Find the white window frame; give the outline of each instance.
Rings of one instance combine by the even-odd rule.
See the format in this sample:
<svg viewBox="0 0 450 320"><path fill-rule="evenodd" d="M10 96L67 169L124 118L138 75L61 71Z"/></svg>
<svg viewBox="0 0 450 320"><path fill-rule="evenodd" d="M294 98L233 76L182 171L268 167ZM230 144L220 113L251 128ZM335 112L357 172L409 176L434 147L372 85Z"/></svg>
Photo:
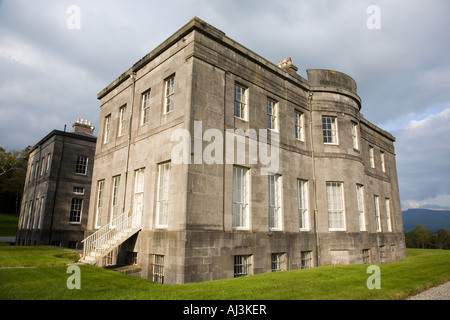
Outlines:
<svg viewBox="0 0 450 320"><path fill-rule="evenodd" d="M105 117L104 126L104 137L103 142L104 144L108 143L110 138L111 122L111 114L110 114Z"/></svg>
<svg viewBox="0 0 450 320"><path fill-rule="evenodd" d="M269 195L269 231L281 231L283 223L282 218L282 197L281 193L282 187L281 175L276 174L272 175L268 175Z"/></svg>
<svg viewBox="0 0 450 320"><path fill-rule="evenodd" d="M165 99L164 110L164 114L166 114L174 110L174 103L175 83L175 75L173 75L165 80Z"/></svg>
<svg viewBox="0 0 450 320"><path fill-rule="evenodd" d="M380 151L380 155L381 165L382 172L386 172L385 154L384 152Z"/></svg>
<svg viewBox="0 0 450 320"><path fill-rule="evenodd" d="M326 182L326 191L327 199L328 217L329 231L345 231L346 229L345 201L344 200L344 184L341 182Z"/></svg>
<svg viewBox="0 0 450 320"><path fill-rule="evenodd" d="M73 193L79 195L84 195L85 191L85 188L81 187L73 187Z"/></svg>
<svg viewBox="0 0 450 320"><path fill-rule="evenodd" d="M338 121L336 116L322 116L322 122L323 140L324 144L334 145L338 145L339 144L338 133Z"/></svg>
<svg viewBox="0 0 450 320"><path fill-rule="evenodd" d="M142 94L142 98L141 115L141 119L140 123L141 125L145 125L149 120L149 116L151 92L150 89Z"/></svg>
<svg viewBox="0 0 450 320"><path fill-rule="evenodd" d="M379 197L378 195L374 195L374 209L375 215L376 231L378 232L382 232L381 221L380 212L379 201Z"/></svg>
<svg viewBox="0 0 450 320"><path fill-rule="evenodd" d="M166 162L158 165L158 178L157 207L156 228L168 228L169 208L170 183L171 162Z"/></svg>
<svg viewBox="0 0 450 320"><path fill-rule="evenodd" d="M41 197L40 202L40 208L38 224L38 229L42 229L43 220L44 212L44 208L45 204L44 202L45 198L43 197Z"/></svg>
<svg viewBox="0 0 450 320"><path fill-rule="evenodd" d="M244 120L247 120L247 88L242 85L235 83L234 92L234 117Z"/></svg>
<svg viewBox="0 0 450 320"><path fill-rule="evenodd" d="M297 180L298 200L298 208L299 226L299 230L302 231L309 231L310 229L309 209L308 192L308 182L304 180L299 179Z"/></svg>
<svg viewBox="0 0 450 320"><path fill-rule="evenodd" d="M45 162L45 157L46 156L42 157L41 164L41 169L40 176L44 176L43 175L45 172L45 164L44 166Z"/></svg>
<svg viewBox="0 0 450 320"><path fill-rule="evenodd" d="M37 229L38 227L38 218L40 211L40 200L41 199L37 198L35 200L35 206L33 215L32 228L33 229Z"/></svg>
<svg viewBox="0 0 450 320"><path fill-rule="evenodd" d="M269 129L273 131L278 132L278 102L272 99L268 98L267 101L267 109L268 129Z"/></svg>
<svg viewBox="0 0 450 320"><path fill-rule="evenodd" d="M312 251L301 251L301 269L308 269L312 267Z"/></svg>
<svg viewBox="0 0 450 320"><path fill-rule="evenodd" d="M235 255L234 258L234 276L235 278L240 277L251 275L253 273L252 266L252 262L253 256L251 255Z"/></svg>
<svg viewBox="0 0 450 320"><path fill-rule="evenodd" d="M357 150L359 150L359 140L358 125L357 123L352 121L351 124L352 136L353 148Z"/></svg>
<svg viewBox="0 0 450 320"><path fill-rule="evenodd" d="M391 211L390 204L390 200L389 198L385 198L386 214L387 226L388 232L392 232L393 231L392 226Z"/></svg>
<svg viewBox="0 0 450 320"><path fill-rule="evenodd" d="M124 135L125 124L126 118L126 105L125 105L119 108L119 124L118 133L118 137L120 137Z"/></svg>
<svg viewBox="0 0 450 320"><path fill-rule="evenodd" d="M27 219L26 225L26 229L30 229L31 225L31 220L33 205L33 200L30 200L29 205Z"/></svg>
<svg viewBox="0 0 450 320"><path fill-rule="evenodd" d="M69 224L81 224L81 222L83 211L83 199L79 198L72 198L71 201L70 213L69 218Z"/></svg>
<svg viewBox="0 0 450 320"><path fill-rule="evenodd" d="M151 274L150 274L152 281L160 284L164 284L164 266L165 256L163 255L158 255L154 254L151 260Z"/></svg>
<svg viewBox="0 0 450 320"><path fill-rule="evenodd" d="M282 253L272 253L271 256L271 271L274 272L282 271L286 270L286 255L283 251Z"/></svg>
<svg viewBox="0 0 450 320"><path fill-rule="evenodd" d="M110 220L111 224L119 215L119 195L120 179L121 177L122 176L118 175L113 177L113 181L111 193L111 205ZM114 226L113 224L110 225Z"/></svg>
<svg viewBox="0 0 450 320"><path fill-rule="evenodd" d="M135 177L134 194L133 213L139 217L142 217L142 215L144 208L144 197L145 177L145 173L144 169L140 169L135 171ZM139 221L141 220L138 218L138 222Z"/></svg>
<svg viewBox="0 0 450 320"><path fill-rule="evenodd" d="M369 156L370 164L371 168L375 168L374 150L375 149L371 146L369 146Z"/></svg>
<svg viewBox="0 0 450 320"><path fill-rule="evenodd" d="M47 156L46 171L46 173L48 173L50 169L50 167L51 161L50 163L51 158L51 154L49 153Z"/></svg>
<svg viewBox="0 0 450 320"><path fill-rule="evenodd" d="M300 141L304 141L304 123L303 125L304 119L304 114L301 112L296 110L294 113L294 124L295 134L295 138Z"/></svg>
<svg viewBox="0 0 450 320"><path fill-rule="evenodd" d="M249 230L249 169L243 167L237 166L233 166L233 204L232 208L233 216L233 229Z"/></svg>
<svg viewBox="0 0 450 320"><path fill-rule="evenodd" d="M103 209L103 192L105 181L106 180L99 180L97 184L97 193L96 210L95 223L95 227L96 229L100 228L99 222L99 218L101 217Z"/></svg>
<svg viewBox="0 0 450 320"><path fill-rule="evenodd" d="M80 155L77 158L76 166L75 171L76 174L85 175L87 174L88 168L89 157Z"/></svg>
<svg viewBox="0 0 450 320"><path fill-rule="evenodd" d="M361 184L356 184L356 189L357 201L358 209L359 225L360 231L366 231L365 215L364 202L364 186Z"/></svg>

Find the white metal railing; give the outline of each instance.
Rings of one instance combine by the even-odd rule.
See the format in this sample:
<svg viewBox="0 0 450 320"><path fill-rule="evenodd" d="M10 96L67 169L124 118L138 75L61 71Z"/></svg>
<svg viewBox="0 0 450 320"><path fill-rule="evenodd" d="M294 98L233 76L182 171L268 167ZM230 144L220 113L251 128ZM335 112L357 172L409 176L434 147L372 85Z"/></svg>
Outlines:
<svg viewBox="0 0 450 320"><path fill-rule="evenodd" d="M129 213L125 212L98 230L82 241L83 245L83 255L81 260L84 260L87 256L94 257L89 262L93 264L100 258L105 255L135 233L141 229L141 213L139 212L129 216Z"/></svg>

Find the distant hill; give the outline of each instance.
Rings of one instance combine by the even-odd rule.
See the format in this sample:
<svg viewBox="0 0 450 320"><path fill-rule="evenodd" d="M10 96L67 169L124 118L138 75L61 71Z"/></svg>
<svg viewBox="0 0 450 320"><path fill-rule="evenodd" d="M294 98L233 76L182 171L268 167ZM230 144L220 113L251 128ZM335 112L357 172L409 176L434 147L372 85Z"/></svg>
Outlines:
<svg viewBox="0 0 450 320"><path fill-rule="evenodd" d="M402 212L403 221L404 227L404 231L408 232L414 229L418 225L424 226L431 231L435 233L440 229L450 229L450 211L446 210L439 210L417 209L409 209Z"/></svg>

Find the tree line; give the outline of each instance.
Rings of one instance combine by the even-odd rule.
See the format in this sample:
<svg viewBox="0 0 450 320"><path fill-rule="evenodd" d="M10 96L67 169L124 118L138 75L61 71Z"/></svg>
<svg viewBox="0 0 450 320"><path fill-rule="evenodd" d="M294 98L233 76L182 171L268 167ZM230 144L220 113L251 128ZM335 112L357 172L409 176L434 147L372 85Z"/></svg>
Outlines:
<svg viewBox="0 0 450 320"><path fill-rule="evenodd" d="M450 249L450 229L440 229L435 233L423 226L418 225L412 230L406 233L405 234L406 247L409 248L432 249Z"/></svg>
<svg viewBox="0 0 450 320"><path fill-rule="evenodd" d="M0 147L0 213L10 213L19 214L21 201L27 169L27 165L29 153L31 146L29 146L22 150L13 150L9 151L4 148Z"/></svg>

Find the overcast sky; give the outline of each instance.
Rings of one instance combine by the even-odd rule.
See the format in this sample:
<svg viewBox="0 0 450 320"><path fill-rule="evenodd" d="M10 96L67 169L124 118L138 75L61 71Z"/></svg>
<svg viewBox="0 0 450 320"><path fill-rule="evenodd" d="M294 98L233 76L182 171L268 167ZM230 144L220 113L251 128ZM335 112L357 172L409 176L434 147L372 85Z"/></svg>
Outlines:
<svg viewBox="0 0 450 320"><path fill-rule="evenodd" d="M446 0L310 0L306 1L230 0L175 0L170 1L118 0L0 0L0 146L11 150L33 145L53 129L70 130L77 117L90 120L97 128L99 119L99 101L95 98L99 92L141 58L196 16L226 33L229 37L274 63L289 57L299 69L299 74L306 78L306 69L321 68L344 72L355 79L363 105L361 111L368 120L393 134L396 138L397 165L403 209L417 207L450 209L450 74L450 1ZM80 9L79 27L73 19L75 12L68 9L73 4ZM379 11L371 10L374 4Z"/></svg>

